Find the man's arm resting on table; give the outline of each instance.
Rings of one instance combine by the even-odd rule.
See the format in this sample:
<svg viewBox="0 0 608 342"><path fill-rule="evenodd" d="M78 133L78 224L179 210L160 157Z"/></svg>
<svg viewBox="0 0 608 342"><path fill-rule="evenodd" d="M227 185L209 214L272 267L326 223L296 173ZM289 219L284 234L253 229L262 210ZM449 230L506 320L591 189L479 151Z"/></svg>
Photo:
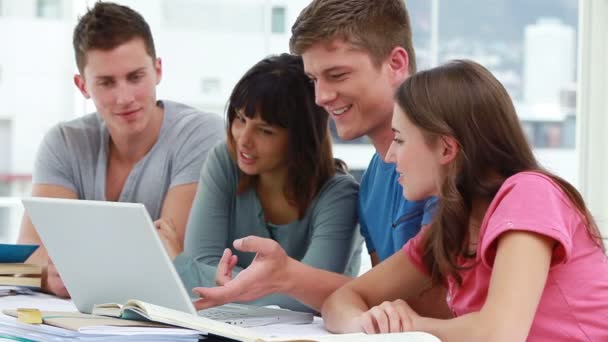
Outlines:
<svg viewBox="0 0 608 342"><path fill-rule="evenodd" d="M54 266L50 260L46 249L42 243L29 217L24 213L18 239L18 243L27 244L37 244L39 247L26 262L28 263L41 265L43 267L42 280L42 289L62 297L67 297L69 296ZM76 193L68 189L61 186L46 184L34 184L32 190L32 197L49 197L56 198L77 199Z"/></svg>
<svg viewBox="0 0 608 342"><path fill-rule="evenodd" d="M192 205L197 189L197 182L194 182L175 186L169 189L164 199L160 218L172 223L176 231L179 242L183 249L184 240L186 227Z"/></svg>
<svg viewBox="0 0 608 342"><path fill-rule="evenodd" d="M336 290L353 279L345 275L316 268L290 258L288 262L285 285L281 292L294 298L320 312L324 301Z"/></svg>
<svg viewBox="0 0 608 342"><path fill-rule="evenodd" d="M233 279L229 275L233 273L231 269L236 264L236 260L228 261L233 258L232 254L226 252L218 266L221 280L217 287L207 288L198 287L193 290L202 297L194 303L198 310L237 301L251 301L275 293L280 293L292 297L318 311L327 297L334 291L351 280L349 277L310 266L290 258L275 240L253 236L249 236L234 241L234 247L239 251L257 253L253 262Z"/></svg>
<svg viewBox="0 0 608 342"><path fill-rule="evenodd" d="M25 213L22 219L21 227L18 238L18 243L25 244L36 244L40 246L26 262L30 263L43 265L47 265L48 261L48 255L45 247L43 246L39 236L36 231L28 215ZM47 197L56 198L77 199L76 193L64 187L55 185L45 184L34 184L32 190L32 197Z"/></svg>

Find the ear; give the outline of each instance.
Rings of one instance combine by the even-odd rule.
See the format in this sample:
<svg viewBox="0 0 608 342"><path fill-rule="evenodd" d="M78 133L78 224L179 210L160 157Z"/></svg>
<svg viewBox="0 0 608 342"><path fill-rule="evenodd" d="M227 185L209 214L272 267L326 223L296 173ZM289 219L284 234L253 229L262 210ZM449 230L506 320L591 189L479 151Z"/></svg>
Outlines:
<svg viewBox="0 0 608 342"><path fill-rule="evenodd" d="M157 58L154 63L154 68L156 73L157 79L156 85L157 83L157 86L160 82L162 78L162 62L161 58Z"/></svg>
<svg viewBox="0 0 608 342"><path fill-rule="evenodd" d="M399 86L409 75L409 56L407 52L403 47L397 46L391 52L388 58L388 65L393 79L392 82L394 86Z"/></svg>
<svg viewBox="0 0 608 342"><path fill-rule="evenodd" d="M458 142L454 137L448 136L442 136L438 144L439 163L442 165L446 165L454 161L458 154L460 146Z"/></svg>
<svg viewBox="0 0 608 342"><path fill-rule="evenodd" d="M79 74L75 74L73 78L74 83L81 93L86 99L90 99L90 95L86 89L86 87L84 77Z"/></svg>

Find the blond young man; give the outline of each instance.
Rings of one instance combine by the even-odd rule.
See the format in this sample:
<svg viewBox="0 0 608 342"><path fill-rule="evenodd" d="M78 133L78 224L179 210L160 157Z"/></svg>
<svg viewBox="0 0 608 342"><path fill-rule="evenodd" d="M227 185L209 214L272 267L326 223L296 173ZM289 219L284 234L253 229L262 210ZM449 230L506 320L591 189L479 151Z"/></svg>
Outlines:
<svg viewBox="0 0 608 342"><path fill-rule="evenodd" d="M178 240L183 241L187 219L197 187L198 175L209 150L223 139L223 123L220 116L201 112L179 103L156 99L156 88L162 77L161 59L157 58L149 26L141 15L128 7L106 2L97 2L79 21L74 30L73 41L76 62L79 72L74 77L74 83L85 98L93 100L97 112L57 125L46 134L39 149L34 170L32 196L144 203L154 221L161 218L174 223ZM43 289L64 298L70 295L42 245L28 262L44 265ZM42 244L29 218L24 216L18 242Z"/></svg>
<svg viewBox="0 0 608 342"><path fill-rule="evenodd" d="M395 182L398 177L393 165L383 161L393 136L391 125L394 91L416 68L408 14L402 0L314 0L302 11L292 28L290 47L293 53L302 55L306 72L315 84L316 103L328 111L335 121L339 137L349 140L367 135L371 140L376 152L362 180L358 211L362 229L374 266L401 248L406 241L418 232L422 223L428 223L429 201L409 202L403 199L401 187ZM220 262L217 275L219 287L194 289L202 297L196 304L200 309L234 301L248 301L273 293L287 294L319 311L328 295L351 279L345 276L295 264L274 241L251 236L234 242L234 247L239 250L257 253L255 261L243 273L227 282L225 276L232 274L228 256ZM434 289L427 292L426 299L444 302L443 289ZM449 317L450 313L445 305L445 309L424 314L436 317ZM425 307L423 299L410 299L423 313Z"/></svg>

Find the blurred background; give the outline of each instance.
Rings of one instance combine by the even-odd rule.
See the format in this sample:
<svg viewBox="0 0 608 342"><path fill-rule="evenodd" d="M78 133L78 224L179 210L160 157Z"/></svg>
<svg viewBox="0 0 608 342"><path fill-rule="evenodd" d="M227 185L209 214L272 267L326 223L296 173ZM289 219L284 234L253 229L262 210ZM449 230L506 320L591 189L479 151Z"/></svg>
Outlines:
<svg viewBox="0 0 608 342"><path fill-rule="evenodd" d="M419 69L425 69L455 58L473 59L489 68L507 88L514 101L528 138L543 165L579 187L579 167L577 143L577 108L579 32L580 3L576 0L459 0L406 0L414 30L414 40ZM36 151L45 132L54 124L94 111L94 105L82 97L73 84L72 77L76 70L71 43L72 31L77 19L95 1L81 0L0 0L0 242L15 242L23 211L19 198L30 194L32 172ZM297 0L117 0L141 12L151 26L158 54L163 60L163 79L158 89L158 98L175 100L222 116L229 93L238 79L247 69L264 56L288 51L291 24L309 1ZM345 160L355 175L359 178L374 151L366 138L346 143L335 138L335 155Z"/></svg>

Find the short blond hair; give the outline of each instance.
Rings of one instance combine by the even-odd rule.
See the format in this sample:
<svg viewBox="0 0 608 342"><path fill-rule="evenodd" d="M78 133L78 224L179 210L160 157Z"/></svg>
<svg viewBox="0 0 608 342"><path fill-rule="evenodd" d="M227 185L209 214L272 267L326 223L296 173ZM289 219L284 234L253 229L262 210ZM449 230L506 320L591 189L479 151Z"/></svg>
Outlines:
<svg viewBox="0 0 608 342"><path fill-rule="evenodd" d="M292 27L292 35L290 39L290 49L292 53L301 54L313 45L320 42L328 42L338 37L369 52L373 62L378 65L384 61L395 47L400 46L407 51L409 62L409 71L412 75L416 70L416 61L412 38L412 31L408 13L403 0L313 0L300 14Z"/></svg>

